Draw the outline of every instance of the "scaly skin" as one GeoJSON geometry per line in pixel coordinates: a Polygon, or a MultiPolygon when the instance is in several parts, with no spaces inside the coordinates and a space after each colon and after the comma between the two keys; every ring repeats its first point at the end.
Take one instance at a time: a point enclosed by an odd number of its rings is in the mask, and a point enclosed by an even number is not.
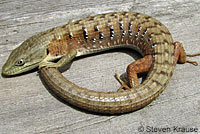
{"type": "MultiPolygon", "coordinates": [[[[32,69],[39,66],[42,77],[47,84],[56,94],[75,106],[91,111],[111,114],[129,112],[144,107],[157,97],[166,87],[174,71],[177,60],[181,58],[182,63],[190,61],[186,60],[186,55],[180,43],[174,44],[170,33],[166,27],[158,21],[151,17],[143,14],[130,12],[121,12],[117,13],[111,13],[98,15],[89,17],[75,22],[71,22],[65,25],[54,28],[41,33],[30,38],[12,52],[2,69],[2,75],[15,75],[32,69]],[[141,85],[137,86],[137,80],[131,78],[132,82],[130,90],[125,90],[121,92],[98,92],[82,88],[77,86],[64,78],[55,68],[60,67],[70,62],[74,57],[120,47],[126,47],[137,50],[144,56],[144,59],[139,61],[138,63],[143,63],[147,66],[142,69],[149,72],[145,81],[141,85]],[[58,58],[62,58],[56,63],[49,62],[58,58]],[[134,89],[134,81],[136,86],[134,89]]],[[[133,64],[127,70],[131,71],[134,67],[133,64]]],[[[136,71],[140,72],[140,69],[135,68],[136,71]]]]}

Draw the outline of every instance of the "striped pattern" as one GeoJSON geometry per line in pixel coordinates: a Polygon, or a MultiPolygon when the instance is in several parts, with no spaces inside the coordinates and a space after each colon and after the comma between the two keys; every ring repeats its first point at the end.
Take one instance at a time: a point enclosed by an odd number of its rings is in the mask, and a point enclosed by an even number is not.
{"type": "MultiPolygon", "coordinates": [[[[98,15],[86,18],[67,25],[58,27],[52,31],[47,33],[50,35],[55,33],[61,36],[61,38],[66,45],[76,49],[78,53],[77,56],[79,56],[118,47],[126,47],[138,50],[144,55],[152,55],[153,59],[153,63],[146,79],[143,83],[132,90],[121,92],[99,92],[93,91],[79,87],[67,80],[54,68],[41,68],[41,74],[45,81],[52,89],[56,93],[70,103],[81,108],[92,111],[97,112],[111,114],[129,112],[143,107],[150,103],[153,100],[164,90],[172,75],[174,70],[174,47],[171,35],[167,28],[157,20],[149,16],[140,13],[124,12],[118,13],[111,13],[98,15]],[[71,44],[69,42],[77,42],[71,44]]],[[[50,50],[50,54],[53,54],[56,49],[50,50]]],[[[64,53],[60,52],[61,56],[64,53]]]]}
{"type": "MultiPolygon", "coordinates": [[[[13,75],[28,71],[38,66],[44,61],[49,61],[57,59],[67,54],[69,59],[73,59],[74,57],[98,52],[114,48],[125,47],[137,50],[144,56],[150,56],[152,64],[145,81],[140,85],[135,88],[121,92],[99,92],[93,91],[79,87],[67,80],[54,68],[41,68],[41,74],[44,80],[58,96],[64,98],[67,102],[84,109],[96,112],[111,114],[129,112],[144,107],[157,97],[165,88],[173,73],[175,64],[177,64],[174,61],[175,57],[173,41],[170,33],[166,27],[154,18],[143,14],[130,12],[121,12],[110,13],[93,16],[74,22],[70,22],[65,25],[50,29],[44,32],[38,34],[28,39],[12,52],[2,70],[3,74],[8,75],[13,75]]],[[[143,69],[150,64],[146,61],[144,66],[139,69],[143,69]]]]}

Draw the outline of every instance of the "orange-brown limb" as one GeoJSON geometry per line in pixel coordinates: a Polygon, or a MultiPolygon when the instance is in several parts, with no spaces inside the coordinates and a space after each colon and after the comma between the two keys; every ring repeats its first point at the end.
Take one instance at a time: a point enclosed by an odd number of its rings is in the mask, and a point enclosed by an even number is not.
{"type": "Polygon", "coordinates": [[[174,66],[177,62],[182,63],[186,63],[186,62],[194,65],[196,66],[199,64],[195,61],[192,61],[187,59],[187,55],[189,57],[199,56],[200,54],[200,53],[192,54],[186,54],[186,53],[181,43],[177,41],[175,43],[174,41],[175,51],[175,59],[174,66]]]}
{"type": "Polygon", "coordinates": [[[139,85],[138,77],[137,74],[142,73],[149,71],[150,67],[151,67],[152,63],[153,60],[152,55],[147,55],[142,58],[137,60],[130,64],[128,66],[126,71],[128,76],[128,81],[129,85],[123,81],[119,78],[118,74],[115,75],[116,79],[120,82],[121,86],[118,90],[119,91],[121,91],[123,89],[127,89],[134,88],[139,85]]]}
{"type": "MultiPolygon", "coordinates": [[[[132,63],[128,66],[126,71],[128,76],[128,84],[127,82],[123,82],[126,80],[121,80],[118,75],[119,74],[115,74],[116,79],[118,80],[121,85],[121,87],[116,91],[124,91],[121,89],[127,89],[134,88],[139,85],[138,77],[137,74],[142,73],[149,71],[150,67],[151,67],[152,63],[153,60],[152,55],[146,55],[146,56],[132,63]]],[[[186,63],[186,62],[194,65],[198,65],[199,64],[195,61],[188,60],[187,57],[192,57],[200,55],[200,53],[192,54],[186,54],[186,53],[181,43],[179,42],[174,42],[175,50],[175,60],[174,65],[178,64],[177,63],[177,62],[182,63],[186,63]]],[[[125,79],[124,77],[123,79],[125,79]]]]}

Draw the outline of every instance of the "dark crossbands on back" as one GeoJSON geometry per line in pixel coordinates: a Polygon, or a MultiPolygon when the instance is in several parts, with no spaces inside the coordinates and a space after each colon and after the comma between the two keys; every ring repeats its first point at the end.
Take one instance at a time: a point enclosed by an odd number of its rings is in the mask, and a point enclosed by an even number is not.
{"type": "Polygon", "coordinates": [[[110,114],[123,113],[133,111],[142,108],[154,100],[166,87],[173,74],[175,66],[177,62],[183,63],[187,62],[192,64],[197,65],[197,62],[188,60],[186,56],[196,56],[200,54],[187,55],[180,42],[174,42],[168,29],[161,23],[157,20],[144,14],[131,12],[112,12],[88,17],[74,22],[70,21],[65,25],[56,27],[40,33],[28,39],[12,52],[2,69],[2,75],[16,75],[30,70],[39,66],[41,76],[49,87],[59,96],[69,103],[81,108],[94,112],[110,114]],[[144,57],[137,60],[127,66],[128,82],[122,81],[116,73],[116,79],[123,85],[115,92],[99,92],[80,87],[67,80],[67,79],[56,69],[65,65],[71,61],[76,57],[80,56],[116,48],[128,48],[136,50],[144,57]],[[144,72],[148,72],[146,79],[139,85],[137,74],[144,72]],[[52,62],[58,59],[58,62],[52,62]]]}

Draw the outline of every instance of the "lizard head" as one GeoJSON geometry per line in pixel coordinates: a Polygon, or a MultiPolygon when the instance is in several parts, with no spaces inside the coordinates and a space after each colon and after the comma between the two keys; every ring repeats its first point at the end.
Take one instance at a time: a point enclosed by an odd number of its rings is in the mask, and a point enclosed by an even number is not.
{"type": "Polygon", "coordinates": [[[38,45],[39,43],[39,41],[34,41],[36,40],[27,39],[29,40],[24,41],[20,46],[13,50],[9,57],[8,58],[5,64],[3,65],[2,70],[2,74],[5,76],[10,76],[20,74],[24,72],[26,72],[33,69],[34,67],[35,69],[44,58],[46,54],[46,50],[44,45],[38,45]]]}

